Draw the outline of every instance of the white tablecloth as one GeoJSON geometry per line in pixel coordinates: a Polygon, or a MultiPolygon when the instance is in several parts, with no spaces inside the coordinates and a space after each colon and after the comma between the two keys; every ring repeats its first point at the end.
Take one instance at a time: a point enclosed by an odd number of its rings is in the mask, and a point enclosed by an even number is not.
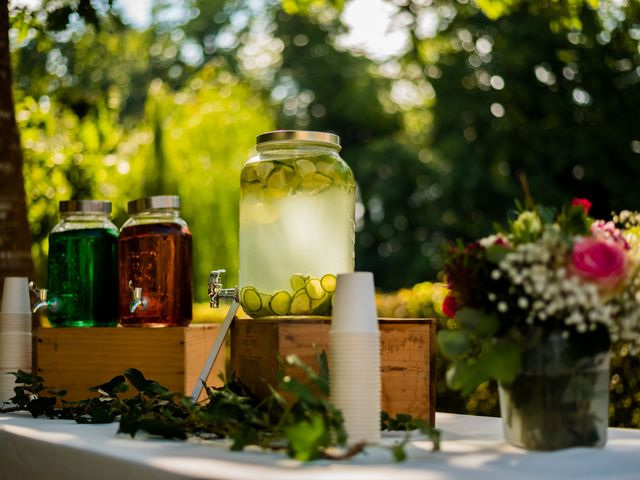
{"type": "MultiPolygon", "coordinates": [[[[283,455],[260,451],[230,452],[226,442],[191,439],[187,442],[162,440],[141,436],[134,439],[124,435],[116,435],[117,424],[99,425],[79,425],[67,420],[34,419],[24,413],[0,414],[0,480],[9,480],[88,480],[223,479],[236,480],[325,479],[382,480],[479,478],[496,480],[503,479],[563,478],[584,479],[640,479],[640,430],[622,429],[609,429],[609,438],[605,449],[576,448],[555,452],[529,452],[506,445],[503,440],[500,419],[438,413],[436,424],[443,431],[442,451],[432,453],[429,441],[415,441],[408,447],[409,459],[402,463],[394,463],[387,449],[375,447],[347,461],[318,461],[304,464],[287,458],[283,455]]],[[[388,433],[383,436],[383,444],[389,445],[403,436],[399,433],[388,433]]]]}

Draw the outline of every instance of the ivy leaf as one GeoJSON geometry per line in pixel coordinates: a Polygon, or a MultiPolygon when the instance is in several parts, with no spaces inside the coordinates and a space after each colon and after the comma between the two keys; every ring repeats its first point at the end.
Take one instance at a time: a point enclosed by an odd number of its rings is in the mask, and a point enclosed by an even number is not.
{"type": "Polygon", "coordinates": [[[469,333],[463,330],[457,329],[455,330],[443,330],[437,333],[437,342],[441,353],[448,359],[453,360],[461,358],[469,352],[471,344],[470,342],[469,333]]]}
{"type": "Polygon", "coordinates": [[[125,370],[124,375],[129,382],[140,392],[143,392],[146,385],[146,379],[144,375],[140,370],[133,368],[129,368],[125,370]]]}
{"type": "Polygon", "coordinates": [[[320,448],[327,444],[328,434],[323,418],[320,414],[315,413],[310,416],[309,421],[301,421],[285,429],[285,434],[288,440],[289,444],[288,448],[292,457],[301,461],[307,461],[319,458],[320,454],[320,448]]]}
{"type": "Polygon", "coordinates": [[[170,392],[167,388],[155,381],[146,379],[142,372],[134,368],[125,369],[124,375],[127,379],[138,391],[149,396],[157,396],[170,392]]]}
{"type": "Polygon", "coordinates": [[[89,391],[98,392],[104,395],[113,396],[118,393],[126,392],[128,388],[125,377],[123,375],[119,375],[114,377],[108,382],[89,388],[89,391]]]}
{"type": "Polygon", "coordinates": [[[19,383],[28,385],[32,385],[41,383],[45,380],[41,377],[33,374],[20,369],[16,372],[8,372],[16,377],[15,383],[19,383]]]}
{"type": "Polygon", "coordinates": [[[327,355],[325,351],[321,349],[321,351],[316,352],[316,360],[318,364],[319,368],[319,376],[328,386],[330,383],[329,371],[327,355]]]}
{"type": "Polygon", "coordinates": [[[183,440],[187,438],[184,422],[160,418],[147,417],[138,419],[138,429],[146,432],[151,435],[159,436],[168,439],[174,438],[183,440]]]}

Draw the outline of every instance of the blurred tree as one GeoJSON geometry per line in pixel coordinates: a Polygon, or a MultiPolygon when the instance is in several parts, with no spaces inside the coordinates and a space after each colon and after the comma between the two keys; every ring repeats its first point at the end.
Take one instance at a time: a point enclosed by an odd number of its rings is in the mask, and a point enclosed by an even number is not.
{"type": "Polygon", "coordinates": [[[429,16],[438,18],[438,27],[430,38],[413,35],[414,47],[404,58],[406,69],[418,65],[435,92],[436,102],[432,109],[433,125],[427,144],[429,165],[436,167],[426,190],[437,188],[439,195],[422,199],[432,207],[422,223],[428,228],[438,228],[450,239],[461,236],[470,239],[489,233],[491,222],[501,219],[512,198],[521,195],[515,176],[518,171],[527,174],[534,197],[543,204],[561,204],[573,196],[589,197],[593,202],[595,216],[607,216],[612,209],[640,208],[640,203],[635,192],[635,179],[640,173],[640,122],[634,108],[640,101],[640,5],[636,2],[621,4],[602,2],[599,9],[593,9],[592,2],[480,1],[476,4],[464,2],[441,2],[426,7],[414,1],[404,10],[414,17],[414,27],[429,16]]]}
{"type": "Polygon", "coordinates": [[[15,118],[12,85],[11,63],[9,41],[9,23],[8,0],[0,0],[0,130],[2,134],[0,138],[0,288],[2,288],[5,276],[25,276],[33,278],[33,261],[31,255],[29,228],[26,218],[26,205],[23,174],[22,170],[23,162],[20,146],[20,139],[15,118]]]}

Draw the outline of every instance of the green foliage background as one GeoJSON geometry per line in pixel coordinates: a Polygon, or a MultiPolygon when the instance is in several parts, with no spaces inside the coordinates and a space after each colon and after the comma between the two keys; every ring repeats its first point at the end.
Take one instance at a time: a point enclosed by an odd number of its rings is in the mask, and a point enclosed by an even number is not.
{"type": "MultiPolygon", "coordinates": [[[[540,204],[562,204],[575,195],[592,199],[596,216],[607,216],[612,209],[640,209],[635,180],[640,172],[640,120],[635,109],[640,102],[640,3],[602,0],[455,0],[390,2],[389,16],[406,34],[406,47],[395,55],[376,57],[339,43],[345,29],[340,12],[343,1],[211,0],[153,1],[150,25],[133,29],[102,1],[75,0],[67,2],[46,2],[38,12],[14,6],[11,33],[17,113],[25,156],[25,174],[38,284],[46,283],[47,235],[58,220],[57,201],[70,198],[104,198],[113,201],[116,225],[126,220],[126,201],[147,194],[178,193],[183,199],[183,215],[194,231],[196,299],[205,300],[205,278],[212,266],[228,269],[227,284],[237,282],[238,173],[253,148],[256,134],[276,128],[331,130],[343,137],[343,156],[353,168],[358,185],[356,268],[374,272],[378,288],[389,291],[435,279],[440,271],[442,242],[460,237],[467,241],[490,232],[493,221],[501,221],[514,197],[520,196],[517,173],[526,173],[534,196],[540,204]]],[[[638,360],[621,350],[614,360],[612,425],[640,425],[640,400],[634,374],[638,360]]],[[[466,401],[444,389],[443,379],[438,385],[440,409],[495,414],[495,391],[485,385],[466,401]]]]}

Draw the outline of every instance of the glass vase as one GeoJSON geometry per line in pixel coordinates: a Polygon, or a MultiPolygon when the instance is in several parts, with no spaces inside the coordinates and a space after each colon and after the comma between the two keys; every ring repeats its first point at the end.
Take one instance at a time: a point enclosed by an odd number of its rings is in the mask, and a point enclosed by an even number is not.
{"type": "Polygon", "coordinates": [[[573,447],[604,447],[606,440],[608,423],[609,375],[610,353],[601,351],[592,355],[577,354],[570,341],[559,334],[551,334],[536,347],[523,352],[521,372],[511,384],[499,383],[499,397],[505,440],[515,446],[532,450],[555,450],[573,447]]]}

